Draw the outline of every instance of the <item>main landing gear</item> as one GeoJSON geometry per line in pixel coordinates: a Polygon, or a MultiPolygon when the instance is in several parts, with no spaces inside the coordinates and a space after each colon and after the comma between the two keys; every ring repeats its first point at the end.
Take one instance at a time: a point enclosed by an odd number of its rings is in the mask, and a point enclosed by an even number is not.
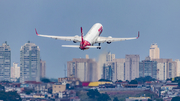
{"type": "MultiPolygon", "coordinates": [[[[101,49],[101,47],[97,47],[97,49],[101,49]]],[[[100,46],[100,43],[98,43],[98,46],[100,46]]]]}

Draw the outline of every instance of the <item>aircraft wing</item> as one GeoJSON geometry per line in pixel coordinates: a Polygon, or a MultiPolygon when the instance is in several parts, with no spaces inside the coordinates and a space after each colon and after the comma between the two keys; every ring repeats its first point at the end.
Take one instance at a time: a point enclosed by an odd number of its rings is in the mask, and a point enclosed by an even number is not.
{"type": "Polygon", "coordinates": [[[37,35],[42,37],[46,37],[56,39],[68,41],[81,42],[81,37],[76,35],[77,36],[58,36],[44,35],[38,34],[36,28],[35,30],[37,35]]]}
{"type": "Polygon", "coordinates": [[[122,41],[136,39],[138,39],[140,35],[138,31],[138,37],[124,38],[120,38],[106,37],[98,37],[96,41],[96,43],[100,43],[109,42],[122,41]]]}

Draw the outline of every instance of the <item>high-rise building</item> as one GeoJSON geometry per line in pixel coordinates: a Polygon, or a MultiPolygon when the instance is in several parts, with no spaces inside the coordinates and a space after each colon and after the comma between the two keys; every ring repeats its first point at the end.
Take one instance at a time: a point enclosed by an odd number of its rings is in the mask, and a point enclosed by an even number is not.
{"type": "Polygon", "coordinates": [[[125,59],[114,59],[113,61],[105,63],[103,67],[103,77],[101,78],[111,80],[113,81],[120,80],[125,80],[125,59]]]}
{"type": "Polygon", "coordinates": [[[180,63],[179,59],[176,59],[175,61],[177,64],[177,72],[176,76],[180,76],[180,63]]]}
{"type": "Polygon", "coordinates": [[[31,81],[40,81],[40,48],[36,45],[34,43],[30,43],[30,41],[27,42],[29,43],[27,43],[23,46],[21,46],[20,53],[20,82],[31,81]]]}
{"type": "Polygon", "coordinates": [[[149,56],[148,58],[147,56],[147,58],[139,63],[139,77],[151,76],[153,78],[157,79],[157,61],[151,61],[149,56]]]}
{"type": "Polygon", "coordinates": [[[19,64],[14,62],[12,67],[11,68],[11,78],[16,79],[14,78],[19,78],[20,76],[20,67],[17,65],[19,64]]]}
{"type": "Polygon", "coordinates": [[[160,48],[159,50],[158,45],[153,43],[150,48],[149,52],[149,56],[151,60],[154,59],[159,59],[160,57],[160,48]]]}
{"type": "Polygon", "coordinates": [[[73,75],[75,76],[73,77],[79,78],[81,82],[82,81],[96,81],[98,80],[97,75],[97,62],[96,64],[95,60],[91,59],[85,59],[79,58],[81,59],[73,59],[72,61],[68,61],[67,64],[67,76],[70,77],[73,75]]]}
{"type": "Polygon", "coordinates": [[[40,58],[40,77],[43,78],[45,77],[46,67],[46,61],[42,61],[40,58]]]}
{"type": "Polygon", "coordinates": [[[113,64],[110,64],[106,63],[105,65],[104,63],[103,70],[103,77],[101,78],[105,79],[110,80],[112,81],[114,77],[113,76],[114,72],[114,68],[113,64]]]}
{"type": "Polygon", "coordinates": [[[11,73],[11,51],[10,46],[6,43],[8,42],[6,42],[1,45],[3,46],[0,46],[0,81],[5,80],[6,81],[10,81],[11,73]]]}
{"type": "Polygon", "coordinates": [[[126,55],[125,58],[125,80],[130,80],[128,81],[133,80],[134,80],[134,79],[139,77],[139,62],[140,58],[139,55],[126,55]]]}
{"type": "Polygon", "coordinates": [[[111,52],[108,52],[106,55],[106,61],[113,61],[114,58],[115,60],[115,54],[111,54],[111,52]]]}
{"type": "Polygon", "coordinates": [[[171,60],[173,59],[153,59],[153,61],[157,61],[157,79],[160,80],[166,80],[168,78],[172,78],[176,77],[177,73],[176,72],[177,68],[175,67],[177,67],[177,63],[174,61],[171,60]]]}

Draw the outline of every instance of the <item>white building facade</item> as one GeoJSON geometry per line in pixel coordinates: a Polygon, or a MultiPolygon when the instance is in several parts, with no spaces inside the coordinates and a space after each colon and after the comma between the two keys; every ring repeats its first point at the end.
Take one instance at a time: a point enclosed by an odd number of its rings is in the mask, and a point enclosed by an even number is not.
{"type": "Polygon", "coordinates": [[[14,62],[12,67],[11,68],[11,78],[15,78],[13,79],[18,78],[20,77],[20,67],[17,65],[19,64],[14,62]]]}
{"type": "Polygon", "coordinates": [[[159,59],[160,57],[160,48],[159,50],[158,45],[153,43],[150,48],[149,51],[149,56],[151,60],[154,59],[159,59]]]}

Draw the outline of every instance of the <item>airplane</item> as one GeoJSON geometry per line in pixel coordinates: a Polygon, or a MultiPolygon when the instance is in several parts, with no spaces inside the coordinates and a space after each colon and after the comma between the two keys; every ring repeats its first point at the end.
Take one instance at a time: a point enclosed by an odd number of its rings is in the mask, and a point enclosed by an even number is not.
{"type": "Polygon", "coordinates": [[[80,45],[62,45],[62,47],[69,47],[80,48],[81,50],[85,50],[90,48],[94,48],[101,49],[101,48],[100,44],[106,42],[108,43],[106,44],[110,44],[112,42],[119,41],[130,40],[134,39],[138,39],[140,35],[140,33],[138,30],[138,37],[124,38],[114,38],[110,36],[108,37],[102,37],[100,36],[103,30],[103,28],[102,24],[98,23],[97,23],[92,26],[92,27],[84,37],[83,34],[83,30],[81,26],[80,30],[81,28],[81,36],[76,35],[74,36],[58,36],[44,35],[38,34],[37,30],[36,29],[35,27],[35,31],[37,35],[42,37],[46,37],[62,40],[69,41],[73,41],[75,43],[80,42],[80,45]],[[94,44],[95,44],[98,43],[98,46],[94,46],[94,44]]]}

